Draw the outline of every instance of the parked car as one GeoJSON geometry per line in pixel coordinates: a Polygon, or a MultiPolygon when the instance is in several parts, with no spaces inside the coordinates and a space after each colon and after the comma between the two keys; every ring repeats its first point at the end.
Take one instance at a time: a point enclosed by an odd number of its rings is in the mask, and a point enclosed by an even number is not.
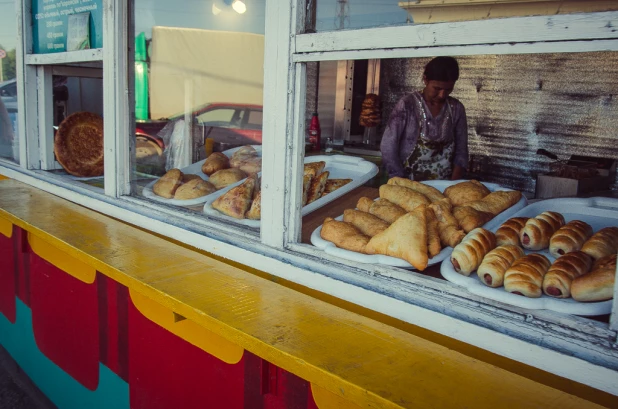
{"type": "MultiPolygon", "coordinates": [[[[191,114],[191,133],[193,137],[194,157],[195,162],[205,157],[204,143],[207,137],[214,141],[213,151],[222,151],[235,147],[250,144],[254,145],[262,143],[262,106],[249,104],[211,103],[196,108],[191,114]]],[[[165,127],[169,126],[165,131],[169,131],[175,122],[185,118],[185,114],[181,113],[167,119],[140,121],[136,122],[136,156],[138,165],[160,165],[164,159],[165,141],[161,132],[165,127]]]]}
{"type": "Polygon", "coordinates": [[[17,84],[16,79],[12,79],[4,82],[0,82],[0,97],[6,108],[10,111],[17,111],[17,84]]]}

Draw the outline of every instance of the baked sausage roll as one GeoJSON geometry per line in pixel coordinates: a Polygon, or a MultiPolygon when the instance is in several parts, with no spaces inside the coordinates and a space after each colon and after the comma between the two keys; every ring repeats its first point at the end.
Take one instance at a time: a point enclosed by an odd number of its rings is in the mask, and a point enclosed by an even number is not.
{"type": "Polygon", "coordinates": [[[520,233],[520,242],[525,249],[534,250],[541,250],[547,248],[551,237],[557,230],[565,224],[564,217],[558,213],[549,211],[545,211],[534,218],[529,219],[520,233]]]}
{"type": "Polygon", "coordinates": [[[468,276],[479,267],[485,255],[495,248],[496,242],[494,233],[482,228],[476,228],[468,233],[458,245],[453,250],[451,257],[451,261],[455,270],[462,275],[468,276]]]}
{"type": "Polygon", "coordinates": [[[496,248],[488,253],[484,258],[478,269],[477,274],[482,283],[490,287],[499,287],[503,285],[504,277],[505,272],[513,263],[517,259],[524,256],[524,252],[519,246],[511,244],[506,244],[496,248]]]}
{"type": "Polygon", "coordinates": [[[609,300],[613,298],[613,294],[616,271],[616,255],[612,254],[598,259],[594,264],[591,272],[573,280],[571,291],[573,298],[577,301],[584,301],[589,302],[609,300]]]}
{"type": "Polygon", "coordinates": [[[520,233],[529,218],[527,217],[515,217],[509,219],[500,226],[496,233],[496,238],[498,246],[509,244],[517,246],[520,246],[520,233]]]}
{"type": "Polygon", "coordinates": [[[586,254],[580,251],[574,251],[566,254],[560,257],[552,264],[543,280],[543,291],[546,295],[558,298],[568,298],[571,294],[571,285],[573,280],[589,272],[592,265],[592,258],[586,254]]]}
{"type": "Polygon", "coordinates": [[[580,250],[584,244],[593,233],[592,227],[588,224],[579,220],[572,220],[556,231],[550,240],[549,250],[552,256],[557,258],[565,254],[580,250]]]}
{"type": "Polygon", "coordinates": [[[551,264],[549,260],[541,254],[534,253],[522,257],[516,260],[506,272],[504,278],[504,284],[505,290],[511,293],[532,298],[539,298],[542,294],[542,287],[543,279],[551,264]]]}
{"type": "Polygon", "coordinates": [[[600,230],[587,240],[582,247],[582,251],[589,255],[596,260],[609,255],[616,254],[618,250],[618,227],[607,227],[600,230]]]}

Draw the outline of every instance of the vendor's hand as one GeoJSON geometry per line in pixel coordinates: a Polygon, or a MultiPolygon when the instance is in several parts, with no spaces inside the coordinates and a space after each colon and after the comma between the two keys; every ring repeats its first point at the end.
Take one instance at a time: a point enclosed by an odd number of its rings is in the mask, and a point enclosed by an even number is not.
{"type": "Polygon", "coordinates": [[[459,166],[454,166],[451,178],[451,180],[458,180],[462,178],[463,177],[464,169],[463,167],[459,166]]]}

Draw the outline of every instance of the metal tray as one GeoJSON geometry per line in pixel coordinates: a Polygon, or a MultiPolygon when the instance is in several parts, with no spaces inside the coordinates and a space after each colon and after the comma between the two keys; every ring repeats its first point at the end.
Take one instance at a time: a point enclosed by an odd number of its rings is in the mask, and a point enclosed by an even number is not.
{"type": "MultiPolygon", "coordinates": [[[[320,235],[322,226],[320,226],[311,234],[311,243],[315,246],[323,250],[328,254],[352,261],[371,264],[378,264],[409,269],[414,269],[414,267],[404,260],[398,258],[382,255],[371,255],[363,254],[343,249],[337,247],[331,242],[322,239],[320,235]]],[[[497,226],[527,205],[527,199],[522,195],[520,201],[508,209],[499,214],[483,226],[488,229],[497,224],[497,226]]],[[[422,183],[432,186],[442,192],[449,186],[462,182],[464,180],[452,181],[438,180],[440,181],[426,181],[422,183]]],[[[449,257],[453,249],[450,247],[444,247],[440,253],[433,258],[429,260],[428,266],[436,264],[449,257]]],[[[490,191],[507,190],[512,190],[496,184],[488,183],[483,183],[490,191]]],[[[343,214],[335,219],[342,220],[343,214]]]]}
{"type": "MultiPolygon", "coordinates": [[[[441,274],[449,281],[464,287],[471,293],[515,306],[528,309],[545,309],[570,314],[586,316],[610,314],[612,306],[612,300],[588,303],[575,301],[571,298],[561,299],[550,297],[544,294],[539,298],[530,298],[509,293],[502,287],[495,288],[489,287],[481,283],[476,272],[467,277],[458,273],[454,269],[450,260],[445,260],[441,266],[441,274]]],[[[519,211],[512,217],[535,217],[544,211],[553,211],[561,213],[564,217],[566,222],[576,219],[590,224],[595,232],[604,227],[613,226],[618,226],[618,199],[604,198],[565,198],[563,199],[552,199],[536,202],[519,211]]],[[[536,252],[545,255],[552,263],[555,259],[546,249],[541,251],[524,251],[528,254],[536,252]]],[[[494,232],[499,228],[499,224],[488,229],[494,232]]]]}

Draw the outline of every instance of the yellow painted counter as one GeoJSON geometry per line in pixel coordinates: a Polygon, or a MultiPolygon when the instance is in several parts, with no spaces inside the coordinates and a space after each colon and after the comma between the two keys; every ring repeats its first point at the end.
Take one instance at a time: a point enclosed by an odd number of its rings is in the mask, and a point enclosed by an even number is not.
{"type": "MultiPolygon", "coordinates": [[[[5,231],[8,222],[28,231],[29,240],[40,246],[50,245],[90,269],[96,270],[127,287],[146,313],[157,314],[158,307],[148,306],[148,299],[174,312],[161,325],[173,332],[176,324],[180,325],[177,334],[201,334],[199,330],[182,324],[187,319],[223,341],[222,353],[234,360],[235,348],[242,348],[312,383],[316,400],[327,401],[321,407],[343,407],[342,397],[350,408],[448,408],[463,407],[486,408],[585,408],[616,407],[616,397],[495,355],[427,331],[350,305],[292,284],[282,285],[269,280],[267,274],[225,262],[148,233],[14,180],[1,180],[0,185],[0,225],[5,231]]],[[[86,282],[92,275],[77,277],[86,282]]]]}

